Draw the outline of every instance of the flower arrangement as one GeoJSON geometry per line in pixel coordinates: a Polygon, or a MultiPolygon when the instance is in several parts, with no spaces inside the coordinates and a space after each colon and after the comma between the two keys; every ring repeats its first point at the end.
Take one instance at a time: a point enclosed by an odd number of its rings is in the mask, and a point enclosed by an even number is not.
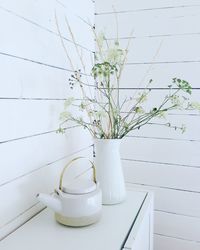
{"type": "MultiPolygon", "coordinates": [[[[145,105],[151,92],[153,79],[149,80],[145,88],[141,91],[136,90],[132,96],[123,98],[120,97],[120,83],[122,72],[126,63],[130,40],[125,49],[122,49],[118,40],[112,42],[108,42],[104,34],[97,35],[94,27],[91,27],[96,40],[97,48],[95,55],[95,59],[91,69],[90,75],[93,79],[94,87],[92,93],[88,91],[89,84],[83,80],[85,73],[85,68],[83,60],[79,51],[73,34],[67,22],[70,34],[82,65],[82,69],[74,69],[69,80],[70,89],[79,88],[82,96],[79,100],[71,96],[65,101],[64,110],[60,115],[61,123],[58,131],[63,133],[65,130],[65,126],[68,122],[72,122],[77,125],[87,129],[94,138],[105,139],[121,139],[133,130],[139,129],[157,117],[162,118],[166,116],[169,111],[176,110],[186,110],[199,108],[198,103],[191,103],[189,97],[192,91],[190,84],[186,81],[178,78],[173,78],[171,83],[168,86],[169,92],[158,105],[147,109],[145,105]],[[77,112],[70,112],[72,106],[77,112]]],[[[162,124],[175,129],[180,129],[183,133],[185,130],[185,126],[173,126],[168,122],[162,124]]],[[[64,47],[68,59],[71,65],[72,63],[66,48],[64,47]]]]}

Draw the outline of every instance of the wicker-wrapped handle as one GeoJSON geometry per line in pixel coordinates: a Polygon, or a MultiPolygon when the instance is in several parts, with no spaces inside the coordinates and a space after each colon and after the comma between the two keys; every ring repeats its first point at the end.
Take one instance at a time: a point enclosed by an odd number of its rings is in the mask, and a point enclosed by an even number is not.
{"type": "Polygon", "coordinates": [[[93,180],[96,184],[97,183],[96,178],[96,172],[95,167],[93,163],[93,162],[88,159],[84,157],[77,157],[73,159],[69,162],[65,166],[62,171],[60,176],[59,189],[62,190],[62,187],[63,177],[66,170],[72,163],[80,159],[84,159],[89,161],[91,163],[93,171],[93,180]]]}

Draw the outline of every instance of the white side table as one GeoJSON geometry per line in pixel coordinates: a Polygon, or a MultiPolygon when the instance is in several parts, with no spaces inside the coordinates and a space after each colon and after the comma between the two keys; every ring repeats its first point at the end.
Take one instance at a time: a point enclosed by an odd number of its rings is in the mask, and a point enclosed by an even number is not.
{"type": "Polygon", "coordinates": [[[53,212],[48,209],[46,209],[29,221],[6,238],[0,242],[0,250],[14,250],[18,249],[23,250],[74,250],[119,250],[123,249],[130,250],[153,250],[153,198],[152,194],[144,191],[137,191],[129,188],[127,192],[127,198],[125,202],[121,204],[110,206],[104,206],[101,220],[97,223],[87,227],[75,228],[66,227],[59,224],[53,219],[53,212]]]}

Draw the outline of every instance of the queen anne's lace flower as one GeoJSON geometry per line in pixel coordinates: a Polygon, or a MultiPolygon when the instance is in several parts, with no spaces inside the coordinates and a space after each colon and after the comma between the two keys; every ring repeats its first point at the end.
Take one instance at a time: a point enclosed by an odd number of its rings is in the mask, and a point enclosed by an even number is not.
{"type": "MultiPolygon", "coordinates": [[[[165,118],[168,112],[174,110],[181,110],[196,109],[200,111],[200,104],[196,102],[190,103],[189,98],[192,89],[190,85],[187,81],[177,78],[172,78],[172,84],[168,85],[169,91],[168,95],[164,94],[163,98],[159,95],[160,101],[159,105],[152,106],[149,102],[146,106],[149,96],[152,92],[150,86],[152,79],[147,82],[146,87],[142,88],[140,92],[127,92],[129,96],[124,96],[123,92],[119,90],[122,72],[126,64],[129,42],[125,49],[120,47],[119,41],[108,41],[102,31],[98,37],[93,29],[97,45],[97,50],[94,55],[95,61],[92,65],[91,73],[86,72],[83,58],[74,40],[74,36],[71,37],[81,62],[82,68],[74,69],[69,79],[69,85],[71,90],[78,86],[82,96],[78,99],[71,97],[67,98],[64,104],[64,111],[59,115],[62,122],[58,132],[63,133],[65,130],[61,126],[68,122],[72,122],[88,130],[93,137],[107,139],[124,138],[130,131],[138,129],[147,124],[154,118],[165,118]],[[91,80],[93,76],[94,84],[91,80]]],[[[178,130],[185,131],[185,126],[176,126],[168,122],[157,125],[162,125],[178,130]]],[[[67,53],[70,64],[73,65],[71,58],[67,53]]]]}

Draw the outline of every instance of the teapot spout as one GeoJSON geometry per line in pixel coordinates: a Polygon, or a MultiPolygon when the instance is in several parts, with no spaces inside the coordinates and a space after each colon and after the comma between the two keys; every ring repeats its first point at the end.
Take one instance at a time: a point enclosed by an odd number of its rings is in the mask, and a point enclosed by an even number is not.
{"type": "Polygon", "coordinates": [[[40,201],[48,207],[52,209],[54,211],[60,213],[62,210],[61,201],[57,198],[51,195],[47,194],[46,194],[41,193],[37,194],[37,197],[39,200],[40,201]]]}

